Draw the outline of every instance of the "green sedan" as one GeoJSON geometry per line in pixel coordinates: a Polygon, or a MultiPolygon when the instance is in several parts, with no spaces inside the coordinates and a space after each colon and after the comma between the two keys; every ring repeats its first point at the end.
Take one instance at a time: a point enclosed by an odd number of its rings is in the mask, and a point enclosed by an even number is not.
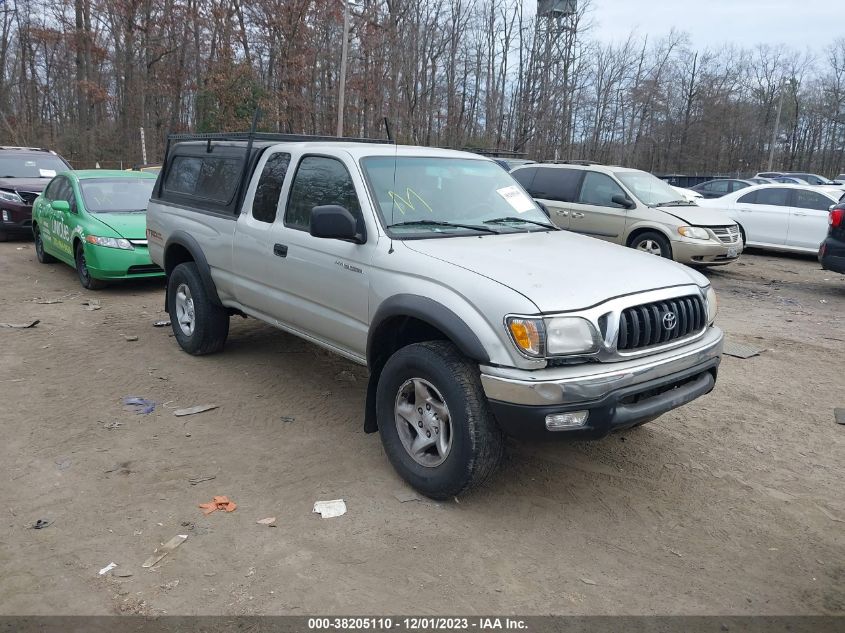
{"type": "Polygon", "coordinates": [[[152,173],[102,170],[65,171],[56,176],[34,203],[32,227],[38,261],[46,264],[60,260],[76,268],[82,286],[92,290],[102,288],[110,280],[163,276],[163,271],[151,262],[148,252],[146,234],[146,208],[156,181],[156,175],[152,173]]]}

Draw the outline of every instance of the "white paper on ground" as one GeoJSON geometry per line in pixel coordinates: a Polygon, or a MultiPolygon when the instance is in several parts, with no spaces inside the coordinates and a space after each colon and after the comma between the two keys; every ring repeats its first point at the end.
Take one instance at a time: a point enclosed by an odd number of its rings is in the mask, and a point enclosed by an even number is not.
{"type": "Polygon", "coordinates": [[[523,213],[535,208],[534,202],[521,190],[515,186],[511,186],[499,189],[498,188],[497,193],[504,198],[517,213],[523,213]]]}
{"type": "Polygon", "coordinates": [[[104,575],[113,569],[117,567],[117,564],[114,562],[110,562],[108,565],[103,568],[99,570],[99,575],[104,575]]]}
{"type": "Polygon", "coordinates": [[[340,499],[335,500],[321,501],[315,502],[312,513],[320,513],[322,518],[332,518],[341,516],[345,514],[347,510],[344,500],[340,499]]]}

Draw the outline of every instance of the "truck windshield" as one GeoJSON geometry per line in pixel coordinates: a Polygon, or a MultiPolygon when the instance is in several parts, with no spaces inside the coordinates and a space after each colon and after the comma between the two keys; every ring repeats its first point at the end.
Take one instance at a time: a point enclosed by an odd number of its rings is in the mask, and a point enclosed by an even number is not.
{"type": "Polygon", "coordinates": [[[643,203],[649,206],[658,206],[669,203],[678,202],[685,202],[682,195],[673,189],[665,182],[649,173],[641,171],[618,171],[614,174],[628,189],[636,197],[643,203]]]}
{"type": "Polygon", "coordinates": [[[155,178],[96,178],[98,179],[80,179],[80,187],[86,210],[91,213],[114,213],[145,212],[156,180],[155,178]]]}
{"type": "Polygon", "coordinates": [[[396,237],[435,237],[448,235],[555,230],[545,214],[515,180],[493,161],[443,157],[384,156],[363,158],[361,164],[382,221],[390,234],[396,237]]]}
{"type": "Polygon", "coordinates": [[[0,157],[0,178],[52,178],[59,172],[71,169],[66,163],[56,156],[46,153],[42,155],[29,154],[19,155],[9,155],[0,157]]]}

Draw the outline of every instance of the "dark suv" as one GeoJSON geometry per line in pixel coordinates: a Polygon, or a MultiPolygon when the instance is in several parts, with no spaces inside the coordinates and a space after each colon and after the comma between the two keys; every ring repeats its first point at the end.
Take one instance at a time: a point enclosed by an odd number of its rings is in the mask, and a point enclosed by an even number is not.
{"type": "Polygon", "coordinates": [[[31,236],[32,212],[33,202],[54,176],[59,172],[71,169],[70,165],[54,152],[37,148],[0,146],[0,241],[4,241],[11,236],[31,236]]]}
{"type": "Polygon", "coordinates": [[[824,269],[845,274],[845,199],[830,209],[828,237],[821,244],[818,255],[819,261],[824,269]]]}

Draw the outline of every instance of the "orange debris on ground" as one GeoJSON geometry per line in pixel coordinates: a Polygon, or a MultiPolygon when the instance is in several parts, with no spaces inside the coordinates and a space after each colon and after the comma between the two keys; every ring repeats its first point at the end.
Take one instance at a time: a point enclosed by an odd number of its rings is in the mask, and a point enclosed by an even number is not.
{"type": "Polygon", "coordinates": [[[199,504],[198,508],[202,509],[204,515],[208,515],[218,510],[223,510],[227,512],[233,512],[237,507],[236,503],[232,501],[226,496],[214,496],[211,502],[199,504]]]}

